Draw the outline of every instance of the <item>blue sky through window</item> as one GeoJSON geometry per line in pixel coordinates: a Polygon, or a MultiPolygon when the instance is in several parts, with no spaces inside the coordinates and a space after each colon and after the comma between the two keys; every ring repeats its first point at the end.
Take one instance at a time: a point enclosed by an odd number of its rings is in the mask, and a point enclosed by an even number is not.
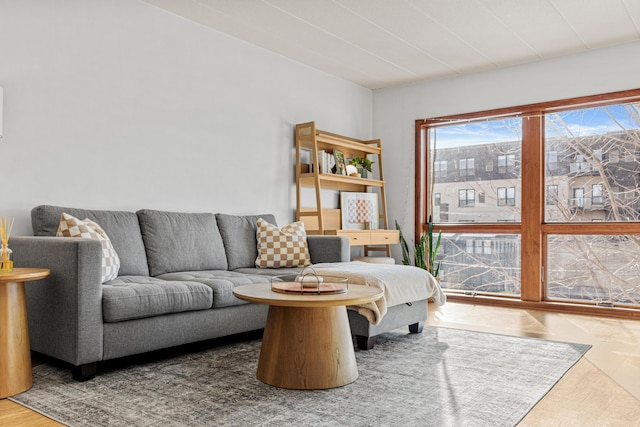
{"type": "MultiPolygon", "coordinates": [[[[640,128],[640,103],[631,103],[574,110],[548,114],[545,132],[547,139],[562,136],[576,137],[602,134],[640,128]]],[[[522,120],[528,120],[519,118],[496,119],[452,125],[435,128],[436,142],[436,148],[447,148],[503,142],[517,141],[521,140],[522,120]]]]}

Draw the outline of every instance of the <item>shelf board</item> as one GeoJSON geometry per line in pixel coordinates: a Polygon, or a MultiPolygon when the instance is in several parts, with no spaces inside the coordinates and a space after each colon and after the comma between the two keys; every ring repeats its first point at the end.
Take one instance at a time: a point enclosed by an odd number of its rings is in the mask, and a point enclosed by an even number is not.
{"type": "MultiPolygon", "coordinates": [[[[362,187],[366,186],[377,187],[384,187],[384,181],[371,179],[332,174],[321,173],[318,175],[323,186],[337,188],[345,186],[358,186],[362,187]]],[[[315,186],[315,173],[302,173],[299,178],[302,185],[309,186],[315,186]]]]}
{"type": "Polygon", "coordinates": [[[348,153],[355,152],[363,152],[368,154],[381,155],[382,149],[379,145],[379,140],[365,141],[367,142],[348,139],[324,132],[318,131],[316,133],[316,139],[319,149],[340,147],[344,151],[348,153]]]}

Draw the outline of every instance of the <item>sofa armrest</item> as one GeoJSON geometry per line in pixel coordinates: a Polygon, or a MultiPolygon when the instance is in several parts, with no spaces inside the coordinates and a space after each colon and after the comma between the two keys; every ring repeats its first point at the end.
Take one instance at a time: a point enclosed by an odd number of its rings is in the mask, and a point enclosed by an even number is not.
{"type": "Polygon", "coordinates": [[[351,257],[350,250],[350,246],[348,238],[343,236],[313,235],[308,235],[307,240],[311,261],[313,264],[335,262],[349,262],[351,257]]]}
{"type": "Polygon", "coordinates": [[[11,237],[9,244],[13,251],[14,267],[28,267],[47,268],[51,270],[51,274],[42,280],[25,283],[30,341],[32,350],[63,360],[77,366],[101,360],[103,355],[103,339],[101,261],[102,248],[100,241],[80,238],[44,237],[11,237]]]}

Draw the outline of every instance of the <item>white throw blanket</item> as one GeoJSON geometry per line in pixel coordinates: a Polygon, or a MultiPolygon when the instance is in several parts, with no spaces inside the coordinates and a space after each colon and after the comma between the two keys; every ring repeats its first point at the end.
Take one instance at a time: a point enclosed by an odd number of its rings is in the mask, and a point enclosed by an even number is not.
{"type": "Polygon", "coordinates": [[[345,263],[324,263],[312,265],[318,275],[330,275],[348,278],[349,284],[363,285],[376,287],[384,291],[383,297],[372,303],[349,307],[365,317],[373,324],[378,324],[386,313],[388,307],[415,301],[423,300],[432,297],[436,305],[444,305],[446,298],[439,285],[432,275],[425,270],[414,266],[369,263],[357,261],[345,263]]]}

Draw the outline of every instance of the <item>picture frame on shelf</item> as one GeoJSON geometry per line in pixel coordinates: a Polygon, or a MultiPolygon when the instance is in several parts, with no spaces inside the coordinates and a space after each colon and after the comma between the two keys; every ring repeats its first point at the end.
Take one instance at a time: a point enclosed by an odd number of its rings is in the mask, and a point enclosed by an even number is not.
{"type": "Polygon", "coordinates": [[[346,163],[344,155],[342,151],[334,149],[333,153],[335,160],[336,174],[342,175],[346,175],[346,163]]]}
{"type": "Polygon", "coordinates": [[[340,198],[342,229],[352,229],[363,230],[368,229],[373,230],[378,229],[379,212],[378,211],[378,194],[365,192],[340,192],[340,198]]]}

